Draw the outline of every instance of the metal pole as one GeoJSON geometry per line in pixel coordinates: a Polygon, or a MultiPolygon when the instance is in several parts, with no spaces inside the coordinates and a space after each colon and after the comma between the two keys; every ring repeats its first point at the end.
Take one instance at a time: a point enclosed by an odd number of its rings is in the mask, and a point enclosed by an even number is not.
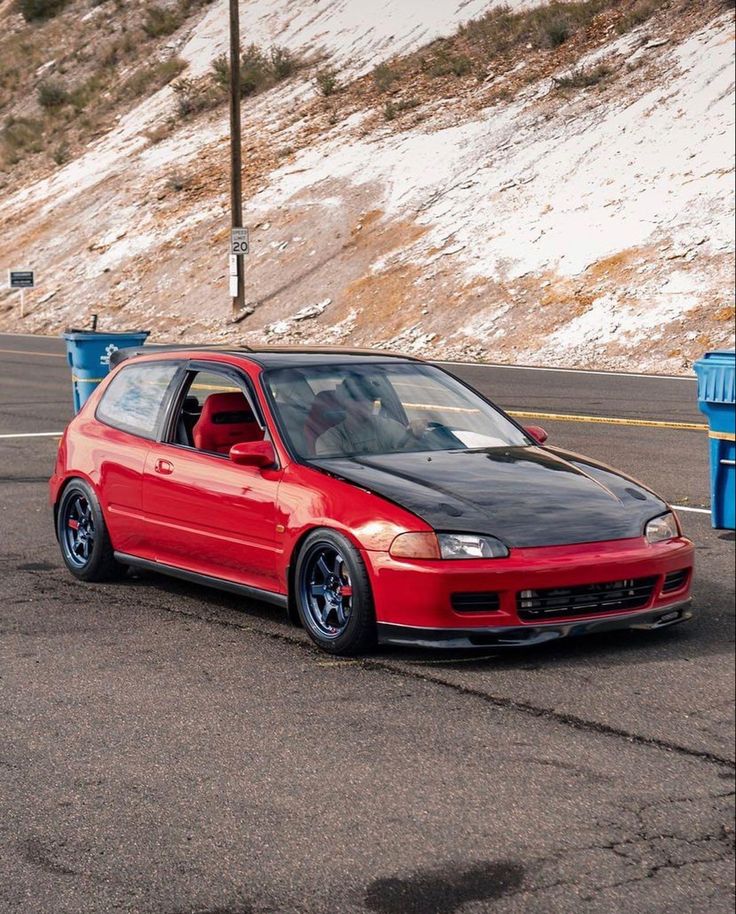
{"type": "Polygon", "coordinates": [[[21,318],[24,318],[25,314],[24,290],[21,286],[20,293],[20,314],[21,318]]]}
{"type": "MultiPolygon", "coordinates": [[[[242,194],[241,110],[240,105],[240,45],[239,0],[230,0],[230,116],[231,138],[231,224],[233,228],[242,227],[243,219],[242,194]]],[[[244,272],[244,257],[239,253],[236,257],[237,263],[237,295],[232,298],[232,319],[240,318],[245,307],[244,272]]]]}

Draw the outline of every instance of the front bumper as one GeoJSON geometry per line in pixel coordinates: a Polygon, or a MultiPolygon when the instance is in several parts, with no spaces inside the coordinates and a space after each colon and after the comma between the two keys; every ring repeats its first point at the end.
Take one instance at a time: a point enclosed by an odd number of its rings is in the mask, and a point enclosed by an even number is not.
{"type": "Polygon", "coordinates": [[[493,647],[521,647],[538,645],[563,638],[625,629],[644,630],[654,630],[673,626],[692,618],[690,607],[689,599],[647,611],[573,621],[502,627],[477,627],[461,629],[435,628],[378,623],[378,644],[449,649],[459,649],[493,647]]]}
{"type": "Polygon", "coordinates": [[[370,574],[379,631],[383,640],[422,641],[455,639],[464,643],[470,637],[486,640],[503,638],[506,643],[529,644],[589,631],[652,623],[659,627],[663,616],[689,604],[694,554],[693,544],[683,536],[654,545],[641,538],[568,546],[514,549],[508,558],[491,560],[434,561],[397,559],[384,552],[363,552],[370,574]],[[568,614],[531,615],[523,610],[524,591],[544,591],[602,585],[629,580],[648,579],[652,590],[640,603],[632,601],[624,606],[601,607],[588,611],[584,606],[568,614]],[[482,611],[459,611],[458,597],[489,594],[495,599],[495,608],[487,603],[482,611]],[[668,589],[666,577],[678,571],[686,572],[680,589],[668,589]]]}

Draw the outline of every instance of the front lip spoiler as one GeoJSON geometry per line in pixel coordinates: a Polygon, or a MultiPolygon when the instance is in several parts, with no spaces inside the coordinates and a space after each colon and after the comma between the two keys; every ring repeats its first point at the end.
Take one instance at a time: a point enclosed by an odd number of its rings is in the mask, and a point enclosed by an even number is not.
{"type": "Polygon", "coordinates": [[[490,647],[524,647],[537,645],[568,637],[626,629],[645,630],[657,630],[681,623],[692,618],[691,598],[651,609],[604,618],[591,618],[536,625],[471,628],[431,628],[408,626],[391,623],[377,623],[379,644],[448,649],[460,649],[490,647]]]}

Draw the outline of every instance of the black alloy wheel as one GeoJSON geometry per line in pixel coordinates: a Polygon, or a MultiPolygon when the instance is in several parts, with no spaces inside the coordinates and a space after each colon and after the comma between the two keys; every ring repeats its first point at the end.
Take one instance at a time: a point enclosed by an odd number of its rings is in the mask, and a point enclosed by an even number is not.
{"type": "Polygon", "coordinates": [[[81,479],[74,479],[64,488],[59,504],[57,515],[57,535],[65,565],[74,576],[86,581],[97,581],[108,580],[119,575],[124,567],[114,559],[114,553],[99,503],[90,485],[81,479]]]}
{"type": "Polygon", "coordinates": [[[343,535],[327,530],[318,530],[308,536],[298,556],[295,572],[296,600],[301,621],[310,637],[323,649],[331,653],[349,655],[364,652],[375,643],[375,619],[370,584],[365,566],[357,549],[343,535]]]}

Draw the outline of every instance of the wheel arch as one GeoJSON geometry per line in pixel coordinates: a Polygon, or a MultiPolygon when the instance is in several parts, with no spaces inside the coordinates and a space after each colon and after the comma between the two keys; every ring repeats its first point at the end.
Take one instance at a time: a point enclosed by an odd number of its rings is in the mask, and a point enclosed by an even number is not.
{"type": "MultiPolygon", "coordinates": [[[[360,552],[365,551],[353,534],[346,530],[336,526],[330,526],[325,523],[317,523],[302,530],[292,547],[286,569],[287,603],[287,615],[290,622],[298,627],[302,627],[296,604],[295,571],[298,556],[306,539],[312,534],[321,530],[344,536],[360,552]]],[[[373,590],[370,569],[366,563],[366,570],[371,590],[373,590]]]]}
{"type": "Polygon", "coordinates": [[[69,485],[77,481],[82,481],[91,488],[97,500],[99,508],[107,524],[107,519],[99,495],[97,488],[91,478],[85,474],[80,472],[74,472],[67,475],[59,485],[53,507],[53,518],[55,535],[58,543],[58,516],[59,508],[65,492],[69,485]]]}

